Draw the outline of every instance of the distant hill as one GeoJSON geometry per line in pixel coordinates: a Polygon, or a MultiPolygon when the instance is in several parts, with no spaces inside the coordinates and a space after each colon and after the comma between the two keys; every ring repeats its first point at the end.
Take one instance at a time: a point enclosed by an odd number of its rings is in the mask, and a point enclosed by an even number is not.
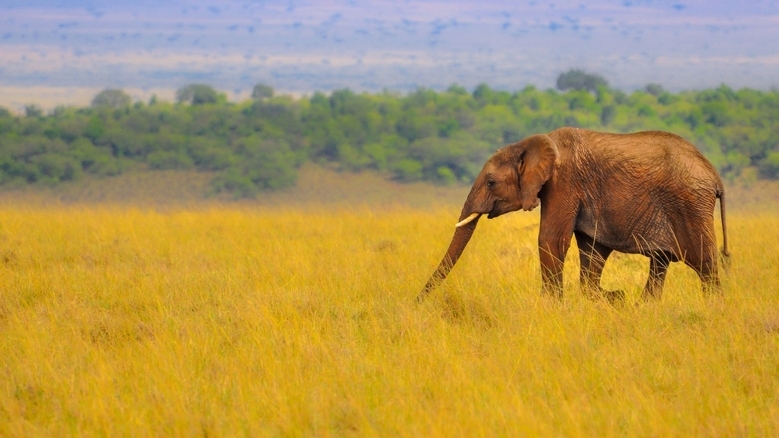
{"type": "Polygon", "coordinates": [[[113,87],[143,91],[173,90],[189,82],[207,82],[236,96],[246,96],[256,82],[272,83],[279,90],[297,95],[348,88],[358,91],[379,92],[385,89],[409,92],[421,86],[441,91],[454,82],[471,89],[483,81],[500,90],[514,90],[533,83],[542,88],[553,86],[556,74],[577,65],[604,75],[616,87],[630,92],[651,83],[662,83],[671,91],[716,87],[720,84],[766,90],[779,85],[778,45],[766,42],[779,41],[779,9],[775,2],[708,2],[590,1],[521,2],[456,0],[443,1],[391,2],[374,0],[355,2],[260,2],[237,0],[211,2],[180,0],[174,2],[87,0],[38,1],[6,0],[0,3],[0,105],[16,109],[35,102],[51,92],[61,97],[59,104],[84,104],[80,90],[113,87]]]}

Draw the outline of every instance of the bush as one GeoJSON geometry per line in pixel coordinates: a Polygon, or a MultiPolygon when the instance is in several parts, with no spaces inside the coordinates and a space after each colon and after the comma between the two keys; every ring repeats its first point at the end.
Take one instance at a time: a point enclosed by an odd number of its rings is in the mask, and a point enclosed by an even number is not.
{"type": "Polygon", "coordinates": [[[224,170],[230,167],[234,164],[235,160],[231,153],[223,148],[213,147],[200,147],[190,151],[194,164],[199,170],[212,171],[224,170]]]}
{"type": "Polygon", "coordinates": [[[294,185],[297,179],[297,168],[300,163],[296,155],[287,143],[282,141],[262,139],[256,136],[251,136],[238,140],[234,146],[236,157],[235,163],[212,180],[212,188],[215,193],[228,192],[239,198],[253,197],[261,190],[274,190],[294,185]]]}
{"type": "Polygon", "coordinates": [[[447,185],[455,183],[458,179],[452,170],[445,166],[441,166],[436,169],[437,182],[436,182],[447,185]]]}
{"type": "Polygon", "coordinates": [[[338,159],[342,166],[348,170],[357,171],[367,168],[373,163],[370,157],[353,147],[347,143],[338,144],[338,159]]]}
{"type": "Polygon", "coordinates": [[[133,165],[133,162],[127,159],[117,158],[107,154],[102,154],[95,157],[92,163],[85,171],[96,176],[107,177],[116,176],[122,173],[133,165]]]}
{"type": "Polygon", "coordinates": [[[192,159],[187,155],[181,152],[158,150],[147,155],[146,162],[150,169],[160,170],[173,169],[178,169],[183,170],[192,168],[194,164],[192,159]]]}
{"type": "Polygon", "coordinates": [[[422,179],[422,171],[423,167],[421,163],[415,160],[407,158],[408,159],[403,159],[396,163],[392,167],[392,171],[395,179],[402,182],[410,182],[417,181],[422,179]]]}
{"type": "Polygon", "coordinates": [[[40,179],[39,169],[33,164],[17,160],[12,157],[6,156],[1,158],[0,159],[0,182],[5,183],[13,182],[34,183],[40,179]]]}
{"type": "Polygon", "coordinates": [[[36,180],[52,184],[67,181],[71,181],[76,179],[82,174],[81,164],[73,158],[56,154],[44,154],[36,156],[31,159],[31,164],[35,165],[38,171],[36,176],[36,180]]]}
{"type": "Polygon", "coordinates": [[[255,145],[250,149],[242,168],[242,173],[247,176],[260,189],[278,189],[294,185],[297,179],[297,173],[296,169],[298,165],[295,155],[287,143],[274,140],[264,140],[255,145]]]}
{"type": "Polygon", "coordinates": [[[211,181],[212,190],[216,193],[230,193],[236,198],[250,198],[255,196],[257,192],[257,188],[250,178],[243,174],[237,169],[231,168],[217,176],[211,181]]]}
{"type": "Polygon", "coordinates": [[[772,152],[768,152],[767,156],[759,162],[758,170],[759,169],[760,176],[767,178],[775,179],[779,179],[779,152],[775,151],[770,151],[772,152]]]}
{"type": "Polygon", "coordinates": [[[105,132],[105,124],[103,120],[98,116],[92,116],[88,121],[85,129],[83,135],[95,141],[102,137],[105,132]]]}

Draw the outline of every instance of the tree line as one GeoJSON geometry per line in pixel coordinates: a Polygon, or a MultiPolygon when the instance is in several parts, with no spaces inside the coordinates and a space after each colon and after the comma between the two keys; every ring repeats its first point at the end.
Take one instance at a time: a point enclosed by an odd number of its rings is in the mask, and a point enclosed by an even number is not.
{"type": "Polygon", "coordinates": [[[412,92],[355,93],[348,88],[299,98],[275,94],[272,87],[259,83],[247,101],[230,103],[224,94],[205,84],[191,84],[177,90],[175,102],[159,101],[155,96],[147,102],[134,102],[124,91],[110,88],[99,93],[88,108],[58,107],[46,114],[33,104],[20,116],[0,107],[0,187],[34,184],[53,185],[90,175],[107,178],[134,168],[157,169],[184,169],[213,172],[212,193],[226,192],[238,197],[251,197],[260,192],[294,185],[300,165],[310,160],[346,171],[375,170],[401,182],[428,181],[440,184],[471,183],[486,158],[498,148],[532,134],[569,126],[616,132],[666,130],[681,135],[697,146],[726,178],[736,178],[747,168],[762,178],[779,178],[779,91],[735,90],[725,85],[712,89],[671,93],[655,83],[630,93],[611,88],[603,78],[576,69],[559,76],[556,89],[541,90],[530,85],[518,91],[497,90],[483,83],[471,91],[454,84],[443,92],[422,88],[412,92]]]}

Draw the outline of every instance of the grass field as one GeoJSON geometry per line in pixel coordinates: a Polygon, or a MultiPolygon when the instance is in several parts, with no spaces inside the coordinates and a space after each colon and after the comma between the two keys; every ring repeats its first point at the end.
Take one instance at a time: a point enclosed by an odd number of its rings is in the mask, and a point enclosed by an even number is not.
{"type": "Polygon", "coordinates": [[[566,266],[566,298],[561,302],[539,296],[540,278],[535,246],[538,215],[517,213],[482,223],[451,277],[420,306],[414,299],[448,245],[459,208],[414,209],[403,207],[304,210],[241,205],[155,210],[124,206],[30,205],[0,205],[0,420],[0,436],[704,436],[777,436],[779,425],[779,214],[736,212],[729,217],[732,262],[721,297],[704,297],[693,271],[677,263],[671,266],[662,301],[636,305],[649,263],[637,255],[613,257],[604,274],[604,287],[626,289],[629,302],[622,308],[583,299],[576,284],[578,261],[571,250],[566,266]]]}

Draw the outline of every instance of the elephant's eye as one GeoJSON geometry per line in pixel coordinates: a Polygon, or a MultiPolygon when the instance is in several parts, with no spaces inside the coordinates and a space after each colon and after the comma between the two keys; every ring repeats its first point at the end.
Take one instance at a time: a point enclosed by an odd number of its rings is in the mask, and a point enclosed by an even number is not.
{"type": "Polygon", "coordinates": [[[488,180],[487,182],[487,186],[489,189],[493,189],[495,186],[496,182],[493,180],[488,180]]]}

